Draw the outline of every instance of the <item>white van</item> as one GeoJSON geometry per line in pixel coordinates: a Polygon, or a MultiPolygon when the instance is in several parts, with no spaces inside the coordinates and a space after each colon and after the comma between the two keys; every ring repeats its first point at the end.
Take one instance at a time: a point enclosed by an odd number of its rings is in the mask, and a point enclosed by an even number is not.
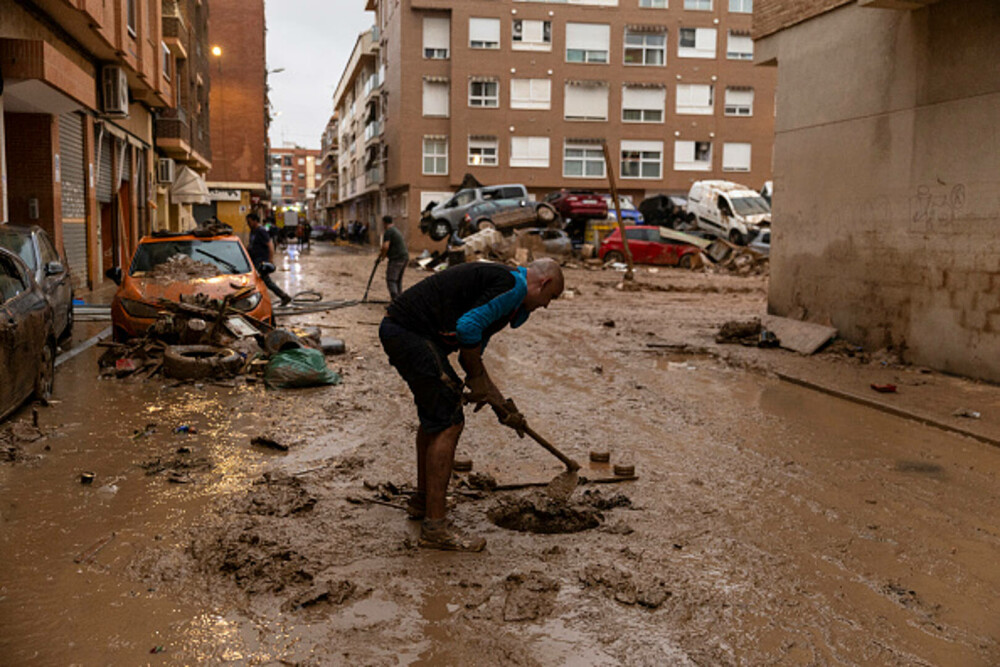
{"type": "Polygon", "coordinates": [[[744,245],[751,239],[756,237],[762,226],[769,226],[771,221],[771,209],[766,200],[757,192],[745,186],[733,182],[716,180],[696,181],[692,186],[688,194],[687,211],[693,215],[698,228],[739,245],[744,245]]]}

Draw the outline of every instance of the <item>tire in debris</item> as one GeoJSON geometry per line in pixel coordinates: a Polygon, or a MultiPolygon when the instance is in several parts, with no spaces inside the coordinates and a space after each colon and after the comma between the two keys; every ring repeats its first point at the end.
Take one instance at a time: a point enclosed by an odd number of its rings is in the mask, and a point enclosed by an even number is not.
{"type": "Polygon", "coordinates": [[[176,379],[202,379],[227,375],[233,375],[238,372],[242,365],[243,361],[242,357],[231,349],[207,345],[176,345],[166,347],[163,359],[163,371],[166,376],[176,379]]]}
{"type": "Polygon", "coordinates": [[[557,214],[554,208],[547,204],[540,204],[537,210],[537,218],[540,222],[548,224],[555,222],[557,218],[557,214]]]}

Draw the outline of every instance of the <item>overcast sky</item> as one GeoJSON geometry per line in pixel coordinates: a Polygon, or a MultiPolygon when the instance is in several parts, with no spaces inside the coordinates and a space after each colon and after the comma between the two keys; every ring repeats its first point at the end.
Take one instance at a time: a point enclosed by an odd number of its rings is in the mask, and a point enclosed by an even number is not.
{"type": "Polygon", "coordinates": [[[272,146],[279,147],[293,143],[309,148],[320,149],[320,137],[333,110],[332,97],[359,33],[374,24],[374,13],[364,11],[365,0],[265,0],[267,27],[267,62],[269,70],[285,68],[283,72],[269,74],[270,98],[274,114],[278,114],[271,123],[270,138],[272,146]]]}

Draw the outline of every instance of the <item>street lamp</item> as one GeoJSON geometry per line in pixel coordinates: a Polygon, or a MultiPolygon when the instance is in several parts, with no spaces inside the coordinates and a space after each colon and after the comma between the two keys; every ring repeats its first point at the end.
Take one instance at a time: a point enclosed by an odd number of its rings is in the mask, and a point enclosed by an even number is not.
{"type": "Polygon", "coordinates": [[[213,56],[217,57],[221,57],[222,53],[222,49],[220,46],[216,45],[211,48],[211,52],[213,56]]]}

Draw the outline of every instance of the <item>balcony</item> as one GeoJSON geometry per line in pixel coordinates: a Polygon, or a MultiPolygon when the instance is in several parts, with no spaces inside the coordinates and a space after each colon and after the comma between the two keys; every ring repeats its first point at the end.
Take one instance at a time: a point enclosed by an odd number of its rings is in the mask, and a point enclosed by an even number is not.
{"type": "Polygon", "coordinates": [[[373,140],[378,138],[382,133],[383,124],[381,120],[376,120],[366,125],[364,131],[364,139],[366,144],[373,140]]]}
{"type": "Polygon", "coordinates": [[[366,187],[382,184],[384,179],[383,176],[383,171],[381,166],[375,166],[365,171],[365,179],[366,187]]]}

